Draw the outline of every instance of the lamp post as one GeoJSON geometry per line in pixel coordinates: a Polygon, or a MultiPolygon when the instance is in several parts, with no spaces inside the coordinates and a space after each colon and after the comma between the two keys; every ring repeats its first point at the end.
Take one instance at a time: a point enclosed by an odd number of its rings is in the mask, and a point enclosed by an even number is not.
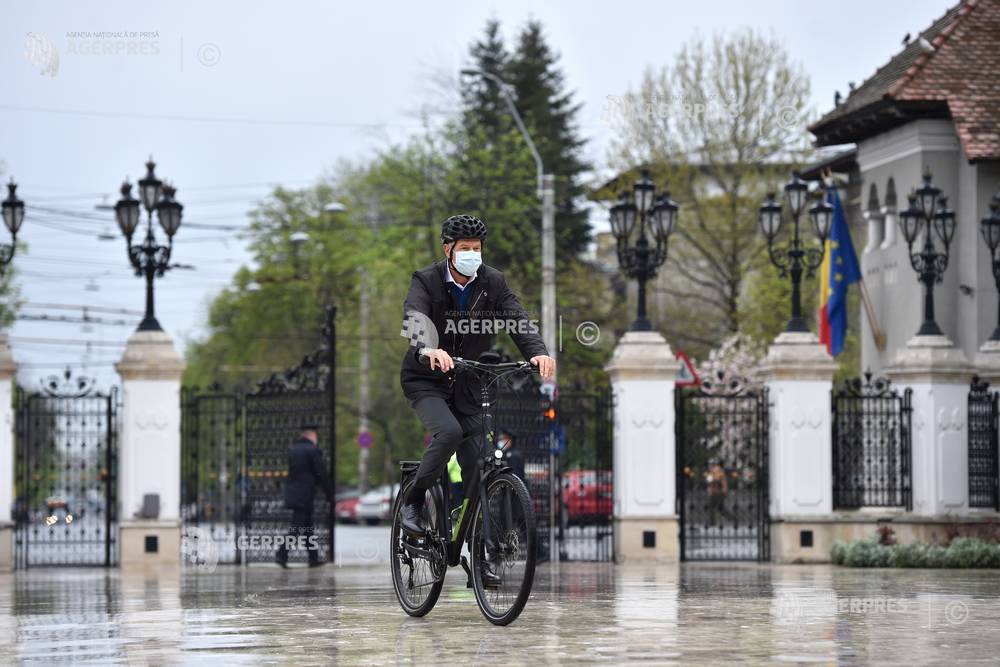
{"type": "Polygon", "coordinates": [[[675,226],[679,207],[670,197],[668,191],[657,196],[648,170],[644,169],[640,178],[635,184],[632,192],[625,191],[621,193],[618,203],[611,208],[610,216],[612,231],[617,243],[617,255],[620,267],[627,277],[634,278],[638,281],[638,293],[637,316],[630,328],[631,331],[649,331],[653,329],[646,313],[646,282],[655,277],[658,269],[666,260],[668,240],[675,226]],[[630,242],[637,218],[639,222],[635,242],[630,242]],[[650,245],[649,234],[655,245],[650,245]]]}
{"type": "Polygon", "coordinates": [[[133,235],[139,223],[140,213],[140,202],[131,195],[132,185],[126,180],[121,187],[121,198],[115,206],[116,219],[121,230],[126,239],[128,256],[137,276],[144,276],[146,281],[146,306],[144,319],[139,323],[138,330],[163,330],[154,315],[154,278],[163,276],[171,267],[170,262],[173,239],[181,224],[183,206],[174,199],[176,188],[162,182],[154,175],[155,165],[151,157],[146,164],[147,174],[138,183],[141,202],[147,213],[147,224],[145,237],[141,244],[132,245],[133,235]],[[168,240],[167,245],[159,245],[155,238],[152,219],[154,210],[157,214],[160,225],[168,240]]]}
{"type": "Polygon", "coordinates": [[[11,235],[11,242],[7,244],[0,244],[0,274],[2,274],[6,267],[13,259],[16,248],[16,236],[23,222],[24,216],[24,203],[16,195],[17,186],[12,177],[7,186],[8,190],[8,195],[1,204],[3,221],[11,235]]]}
{"type": "Polygon", "coordinates": [[[923,322],[916,335],[943,335],[935,319],[933,289],[935,283],[940,283],[948,266],[950,245],[955,232],[955,214],[947,205],[947,198],[942,196],[940,190],[932,185],[932,177],[929,170],[925,170],[921,187],[908,194],[908,208],[899,214],[900,226],[907,244],[911,265],[924,287],[923,322]],[[923,245],[919,252],[914,252],[913,245],[923,233],[923,245]],[[935,234],[943,246],[943,252],[938,251],[934,242],[935,234]]]}
{"type": "MultiPolygon", "coordinates": [[[[989,248],[993,275],[998,292],[1000,294],[1000,259],[997,255],[997,250],[1000,245],[1000,191],[993,196],[990,206],[990,216],[981,220],[981,228],[982,236],[989,248]]],[[[989,340],[994,341],[1000,341],[1000,307],[998,307],[998,323],[989,340]]]]}
{"type": "MultiPolygon", "coordinates": [[[[792,285],[791,306],[791,316],[785,328],[785,332],[809,332],[801,307],[801,284],[803,273],[810,278],[822,262],[823,254],[821,249],[814,247],[806,247],[800,232],[800,217],[805,207],[808,195],[808,185],[796,173],[784,187],[785,199],[789,206],[793,224],[791,240],[783,247],[776,247],[775,242],[782,225],[782,205],[776,201],[774,192],[768,194],[766,200],[759,210],[759,224],[767,240],[770,261],[779,271],[781,277],[790,276],[792,285]]],[[[822,245],[828,237],[832,220],[832,206],[821,200],[808,209],[814,232],[822,245]]]]}

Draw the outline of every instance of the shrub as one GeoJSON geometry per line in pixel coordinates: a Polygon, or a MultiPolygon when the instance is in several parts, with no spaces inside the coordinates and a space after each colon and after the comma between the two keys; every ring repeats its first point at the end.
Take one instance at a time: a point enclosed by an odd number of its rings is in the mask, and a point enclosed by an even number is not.
{"type": "Polygon", "coordinates": [[[864,539],[850,542],[846,547],[844,558],[844,564],[853,567],[892,567],[895,562],[895,555],[892,547],[882,545],[873,539],[864,539]]]}
{"type": "Polygon", "coordinates": [[[845,565],[845,560],[847,545],[848,544],[841,540],[835,540],[831,548],[831,561],[837,565],[845,565]]]}
{"type": "Polygon", "coordinates": [[[1000,544],[992,543],[975,537],[955,537],[947,547],[937,544],[915,543],[884,545],[879,543],[877,537],[846,542],[836,541],[831,550],[831,559],[834,564],[852,567],[962,568],[1000,568],[1000,544]]]}
{"type": "Polygon", "coordinates": [[[988,543],[981,539],[968,537],[957,537],[952,541],[947,550],[947,566],[959,568],[981,568],[1000,567],[1000,549],[997,545],[988,543]]]}

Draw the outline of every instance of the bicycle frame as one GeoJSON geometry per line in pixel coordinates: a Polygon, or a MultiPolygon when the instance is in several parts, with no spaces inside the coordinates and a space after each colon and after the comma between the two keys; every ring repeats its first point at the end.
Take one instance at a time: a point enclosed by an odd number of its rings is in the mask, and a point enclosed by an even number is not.
{"type": "MultiPolygon", "coordinates": [[[[444,520],[438,522],[438,538],[445,546],[446,560],[449,567],[460,565],[462,547],[469,537],[470,528],[481,507],[486,507],[486,491],[492,478],[510,469],[505,461],[494,454],[498,450],[491,448],[488,456],[479,457],[476,474],[471,476],[470,482],[464,490],[463,500],[457,525],[453,529],[450,518],[450,484],[445,470],[431,491],[435,503],[441,510],[444,520]]],[[[476,437],[482,438],[481,443],[495,443],[490,396],[490,387],[495,383],[481,381],[481,424],[478,433],[467,433],[459,445],[476,437]]],[[[487,544],[493,543],[489,512],[484,512],[484,531],[487,544]]],[[[513,364],[510,373],[531,369],[520,364],[513,364]]],[[[458,358],[472,370],[477,367],[458,358]]],[[[506,374],[495,378],[507,377],[506,374]]],[[[422,549],[409,547],[417,551],[422,549]]],[[[511,512],[508,506],[506,513],[511,512]]]]}

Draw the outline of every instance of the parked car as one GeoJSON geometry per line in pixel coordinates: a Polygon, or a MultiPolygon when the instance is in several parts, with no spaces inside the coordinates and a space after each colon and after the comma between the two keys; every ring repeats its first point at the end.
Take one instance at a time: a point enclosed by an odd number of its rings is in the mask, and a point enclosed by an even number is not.
{"type": "Polygon", "coordinates": [[[335,521],[339,523],[353,524],[358,522],[357,512],[357,508],[360,498],[359,491],[354,489],[339,492],[336,496],[335,509],[335,521]]]}
{"type": "Polygon", "coordinates": [[[375,488],[360,496],[355,510],[357,521],[372,525],[376,525],[382,522],[390,522],[393,500],[399,488],[399,483],[391,485],[385,485],[375,488]]]}
{"type": "Polygon", "coordinates": [[[607,470],[576,470],[562,473],[562,503],[567,515],[568,524],[584,524],[606,519],[612,514],[613,506],[612,472],[607,470]]]}

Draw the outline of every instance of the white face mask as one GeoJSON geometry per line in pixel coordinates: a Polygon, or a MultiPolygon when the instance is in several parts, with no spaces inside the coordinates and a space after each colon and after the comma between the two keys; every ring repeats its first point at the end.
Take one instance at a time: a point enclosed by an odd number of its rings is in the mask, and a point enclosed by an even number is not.
{"type": "Polygon", "coordinates": [[[482,263],[480,251],[453,251],[452,254],[455,268],[463,275],[470,277],[474,276],[482,263]]]}

